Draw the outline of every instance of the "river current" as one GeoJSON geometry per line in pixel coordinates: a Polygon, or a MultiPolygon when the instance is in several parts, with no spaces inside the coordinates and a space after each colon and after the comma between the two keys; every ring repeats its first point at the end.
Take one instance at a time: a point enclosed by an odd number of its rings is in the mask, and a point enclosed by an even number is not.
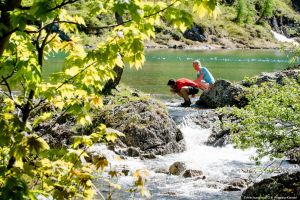
{"type": "MultiPolygon", "coordinates": [[[[177,107],[179,100],[172,103],[166,102],[170,114],[174,119],[183,133],[187,149],[181,153],[158,156],[154,159],[147,159],[143,160],[136,158],[115,159],[117,156],[112,152],[107,149],[105,153],[110,160],[112,169],[124,168],[132,172],[136,170],[147,171],[147,176],[146,187],[151,193],[151,198],[142,197],[139,193],[134,196],[122,189],[113,194],[114,199],[147,199],[170,200],[176,199],[181,200],[197,200],[201,199],[208,200],[240,199],[242,192],[245,187],[240,191],[224,191],[224,188],[228,187],[232,181],[241,181],[247,185],[252,181],[258,181],[264,178],[284,172],[299,169],[298,165],[292,165],[285,161],[269,161],[267,157],[263,161],[261,166],[256,166],[254,161],[249,158],[255,154],[255,149],[242,150],[234,148],[231,144],[224,147],[216,147],[208,146],[204,144],[211,133],[211,129],[203,129],[189,120],[189,116],[195,112],[201,112],[201,109],[193,108],[185,108],[177,107]],[[186,163],[187,169],[200,170],[204,173],[205,179],[197,178],[185,178],[181,176],[170,175],[165,173],[173,163],[178,161],[186,163]],[[264,168],[273,169],[272,174],[264,172],[264,168]]],[[[115,181],[125,189],[132,187],[134,180],[132,176],[124,176],[115,181]]],[[[99,150],[103,153],[104,147],[98,146],[99,150]]],[[[97,185],[103,189],[104,185],[97,185]]]]}

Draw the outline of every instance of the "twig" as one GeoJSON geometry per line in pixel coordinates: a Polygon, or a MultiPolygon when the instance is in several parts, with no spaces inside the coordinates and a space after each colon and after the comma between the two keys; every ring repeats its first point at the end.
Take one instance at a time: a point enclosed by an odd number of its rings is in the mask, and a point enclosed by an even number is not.
{"type": "Polygon", "coordinates": [[[80,74],[86,70],[88,68],[97,63],[95,62],[92,63],[86,67],[84,68],[75,75],[66,80],[60,85],[56,88],[56,90],[60,89],[63,85],[67,83],[78,76],[80,74]]]}
{"type": "Polygon", "coordinates": [[[76,2],[79,0],[70,0],[68,1],[64,1],[59,5],[55,6],[55,7],[48,10],[48,12],[50,12],[57,9],[61,8],[66,5],[69,4],[71,4],[76,2]]]}

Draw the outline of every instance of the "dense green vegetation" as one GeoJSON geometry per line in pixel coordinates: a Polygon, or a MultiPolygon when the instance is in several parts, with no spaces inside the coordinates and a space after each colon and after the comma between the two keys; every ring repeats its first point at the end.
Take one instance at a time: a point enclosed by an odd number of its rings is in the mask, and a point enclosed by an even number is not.
{"type": "Polygon", "coordinates": [[[291,150],[300,146],[300,76],[297,80],[291,79],[284,79],[277,83],[266,83],[261,86],[254,85],[251,88],[248,95],[249,103],[246,107],[238,109],[236,107],[233,112],[235,116],[242,121],[232,128],[234,143],[239,147],[245,149],[245,148],[254,147],[257,149],[257,154],[254,159],[258,161],[263,157],[268,156],[271,158],[283,158],[289,150],[291,150]]]}
{"type": "MultiPolygon", "coordinates": [[[[270,30],[273,30],[291,37],[300,37],[299,32],[300,16],[293,6],[291,0],[249,0],[223,0],[218,2],[220,3],[220,14],[217,19],[211,18],[197,19],[193,22],[195,27],[201,27],[198,31],[198,33],[204,36],[204,43],[213,44],[224,46],[228,48],[277,48],[282,45],[276,41],[270,30]]],[[[186,38],[179,32],[170,29],[167,24],[161,28],[167,31],[161,31],[155,41],[160,44],[167,44],[169,40],[179,40],[184,42],[189,45],[195,44],[194,42],[186,38]]]]}

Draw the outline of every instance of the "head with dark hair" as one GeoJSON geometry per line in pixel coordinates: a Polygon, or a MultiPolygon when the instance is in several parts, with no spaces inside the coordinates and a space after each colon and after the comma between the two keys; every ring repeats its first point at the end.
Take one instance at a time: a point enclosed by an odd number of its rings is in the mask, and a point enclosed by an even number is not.
{"type": "Polygon", "coordinates": [[[170,79],[167,84],[169,86],[174,86],[176,83],[177,82],[173,79],[170,79]]]}

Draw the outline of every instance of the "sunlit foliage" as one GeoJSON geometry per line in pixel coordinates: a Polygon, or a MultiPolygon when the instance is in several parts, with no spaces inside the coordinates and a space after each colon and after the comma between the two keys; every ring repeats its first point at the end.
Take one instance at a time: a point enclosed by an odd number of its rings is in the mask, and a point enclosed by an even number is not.
{"type": "Polygon", "coordinates": [[[235,108],[233,113],[237,118],[241,119],[241,122],[234,126],[232,130],[233,134],[233,140],[238,147],[245,149],[245,148],[254,147],[257,149],[257,154],[255,158],[258,162],[263,156],[268,156],[271,158],[280,158],[284,157],[287,151],[300,146],[300,80],[298,76],[298,80],[284,78],[277,83],[266,83],[261,86],[253,85],[248,94],[249,105],[241,109],[235,108]]]}
{"type": "MultiPolygon", "coordinates": [[[[106,134],[104,124],[93,131],[90,135],[77,136],[73,138],[73,145],[61,150],[65,153],[57,154],[35,130],[40,123],[47,122],[56,123],[62,116],[71,115],[76,119],[77,123],[74,130],[92,123],[92,110],[102,107],[102,99],[100,92],[107,81],[115,77],[114,67],[127,65],[137,68],[142,67],[144,60],[144,40],[155,37],[154,26],[158,25],[163,21],[183,31],[193,23],[193,15],[205,16],[210,15],[215,16],[217,0],[183,0],[161,1],[121,0],[24,0],[0,0],[0,82],[2,86],[0,108],[0,199],[35,199],[39,195],[60,199],[77,198],[92,199],[95,193],[92,172],[96,170],[101,171],[109,164],[105,157],[95,159],[91,162],[83,162],[87,156],[87,149],[95,142],[113,140],[119,135],[106,134]],[[116,16],[121,16],[123,20],[112,24],[105,24],[98,29],[108,28],[110,32],[99,44],[95,44],[95,49],[87,51],[81,44],[79,34],[79,29],[88,28],[85,21],[85,17],[106,16],[116,16]],[[50,79],[43,78],[44,62],[51,54],[63,51],[67,55],[61,73],[53,74],[50,79]],[[75,6],[79,12],[70,12],[65,8],[71,5],[75,6]],[[189,6],[193,7],[193,11],[183,10],[189,6]]],[[[136,181],[135,185],[142,194],[149,195],[144,188],[144,182],[140,173],[135,173],[136,181]]],[[[111,177],[116,174],[111,172],[111,177]]]]}

